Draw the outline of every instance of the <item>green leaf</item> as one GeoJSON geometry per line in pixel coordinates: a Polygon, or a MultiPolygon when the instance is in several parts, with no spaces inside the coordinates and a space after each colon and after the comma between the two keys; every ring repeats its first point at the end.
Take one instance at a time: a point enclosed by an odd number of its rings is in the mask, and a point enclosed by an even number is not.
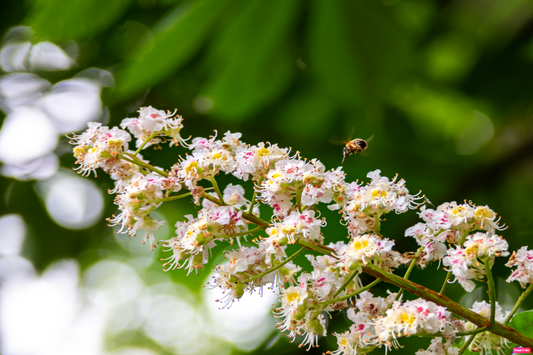
{"type": "Polygon", "coordinates": [[[332,98],[349,107],[370,104],[389,91],[390,86],[407,65],[407,57],[408,43],[406,38],[389,17],[384,6],[374,1],[332,1],[314,0],[311,11],[310,28],[308,37],[309,57],[308,62],[311,73],[315,76],[332,98]]]}
{"type": "Polygon", "coordinates": [[[271,102],[282,94],[283,90],[291,82],[293,74],[296,69],[296,56],[292,51],[291,35],[298,18],[300,1],[273,0],[267,3],[259,1],[245,1],[240,3],[235,16],[230,18],[217,39],[207,61],[214,64],[211,70],[213,78],[207,85],[205,91],[206,95],[212,99],[214,104],[213,115],[233,119],[243,119],[253,111],[271,102]]]}
{"type": "Polygon", "coordinates": [[[38,37],[56,40],[64,40],[68,39],[79,40],[84,40],[104,30],[114,23],[132,3],[132,0],[71,0],[67,1],[61,0],[35,0],[24,22],[32,27],[38,37]]]}
{"type": "Polygon", "coordinates": [[[509,325],[516,330],[529,338],[533,338],[533,310],[529,310],[527,311],[521,312],[513,316],[513,317],[509,325]]]}
{"type": "Polygon", "coordinates": [[[222,12],[229,0],[203,0],[180,6],[160,22],[159,28],[154,29],[155,35],[154,43],[142,44],[138,51],[142,53],[148,52],[141,61],[131,61],[126,63],[117,71],[116,78],[117,87],[114,93],[116,99],[122,99],[130,97],[152,86],[169,77],[177,70],[188,62],[200,49],[217,19],[221,16],[222,12]],[[146,50],[145,46],[154,46],[151,50],[146,50]]]}

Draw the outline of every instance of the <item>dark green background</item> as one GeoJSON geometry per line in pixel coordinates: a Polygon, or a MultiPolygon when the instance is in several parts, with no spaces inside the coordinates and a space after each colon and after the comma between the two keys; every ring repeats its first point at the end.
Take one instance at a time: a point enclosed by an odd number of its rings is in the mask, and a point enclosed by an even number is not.
{"type": "MultiPolygon", "coordinates": [[[[349,181],[365,178],[367,172],[380,168],[383,175],[392,177],[396,173],[406,180],[411,193],[421,190],[436,206],[444,202],[469,200],[493,208],[509,227],[502,233],[513,250],[528,244],[533,235],[531,199],[533,183],[533,75],[533,3],[523,0],[464,0],[458,1],[394,0],[327,1],[321,0],[215,0],[193,1],[165,0],[34,0],[0,2],[0,32],[21,24],[32,26],[38,40],[50,40],[60,45],[74,39],[80,46],[78,66],[68,72],[38,74],[55,83],[91,66],[109,70],[115,75],[115,87],[105,90],[102,98],[111,111],[111,126],[118,125],[125,116],[133,117],[139,106],[151,105],[160,109],[178,109],[185,119],[184,135],[208,136],[212,130],[242,132],[245,143],[268,141],[298,151],[306,158],[318,158],[330,169],[339,166],[343,148],[328,143],[329,139],[347,139],[355,126],[354,138],[374,136],[366,153],[348,158],[344,165],[349,181]],[[472,154],[459,154],[461,147],[480,136],[488,116],[495,135],[472,154]],[[200,95],[210,98],[215,104],[210,112],[202,114],[194,110],[193,101],[200,95]]],[[[1,213],[20,213],[31,228],[23,251],[40,270],[59,258],[76,258],[83,268],[119,250],[104,220],[87,230],[72,232],[52,223],[29,183],[0,178],[1,213]]],[[[402,236],[406,228],[418,222],[415,212],[389,218],[382,228],[386,236],[397,241],[399,251],[413,250],[415,242],[402,236]]],[[[185,150],[174,148],[144,154],[160,166],[170,167],[185,150]]],[[[439,288],[445,274],[433,271],[414,272],[414,279],[433,289],[439,288]]],[[[346,237],[335,213],[324,213],[329,222],[326,232],[331,241],[346,237]]],[[[193,211],[191,202],[174,203],[176,220],[193,211]]],[[[271,351],[293,353],[302,350],[281,340],[271,351]]],[[[427,345],[406,339],[407,354],[427,345]]],[[[331,328],[340,331],[347,326],[342,317],[335,317],[331,328]]],[[[505,279],[510,271],[499,260],[496,275],[505,279]]],[[[69,169],[74,164],[73,156],[62,155],[61,164],[69,169]]],[[[105,190],[113,184],[101,175],[95,181],[105,190]]],[[[198,290],[204,279],[188,277],[187,282],[198,290]]],[[[460,286],[452,285],[449,293],[459,298],[462,293],[460,286]]],[[[335,345],[324,343],[317,353],[336,349],[335,345]]],[[[106,217],[116,212],[109,196],[106,217]]],[[[183,282],[180,271],[175,271],[175,282],[183,282]]],[[[121,345],[110,340],[110,347],[121,345]]]]}

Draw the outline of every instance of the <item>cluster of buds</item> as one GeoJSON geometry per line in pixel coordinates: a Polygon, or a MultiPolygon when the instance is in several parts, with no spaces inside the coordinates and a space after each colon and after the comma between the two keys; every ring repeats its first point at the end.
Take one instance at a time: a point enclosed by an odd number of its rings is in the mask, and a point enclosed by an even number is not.
{"type": "MultiPolygon", "coordinates": [[[[369,352],[378,347],[400,348],[400,338],[417,334],[434,338],[427,350],[420,350],[417,354],[457,354],[466,333],[470,350],[490,353],[490,349],[502,349],[507,343],[505,339],[488,331],[475,331],[480,322],[475,313],[496,322],[503,322],[502,313],[494,298],[494,284],[490,270],[498,257],[509,255],[507,242],[495,232],[503,229],[489,206],[476,206],[471,203],[445,203],[434,209],[421,205],[427,199],[421,194],[410,194],[403,179],[383,177],[380,170],[368,173],[369,183],[348,182],[341,167],[329,171],[318,159],[307,160],[275,144],[259,143],[251,146],[242,141],[240,133],[226,132],[221,139],[197,137],[187,141],[181,137],[183,117],[147,106],[139,110],[139,117],[124,119],[119,128],[104,127],[97,123],[90,123],[87,131],[72,138],[79,173],[86,176],[100,168],[115,180],[115,203],[121,212],[109,221],[119,227],[117,231],[132,236],[142,230],[153,250],[157,243],[153,233],[165,222],[153,219],[149,214],[163,203],[192,196],[199,212],[176,224],[176,235],[162,242],[164,250],[172,254],[164,262],[165,271],[183,268],[189,272],[202,270],[211,258],[213,248],[225,245],[228,263],[217,266],[210,287],[224,289],[225,297],[220,301],[227,307],[247,293],[260,292],[267,286],[280,294],[280,303],[273,314],[279,319],[278,328],[293,340],[302,335],[302,346],[318,346],[319,337],[327,335],[326,319],[332,312],[345,311],[353,324],[345,333],[334,333],[339,347],[333,355],[350,355],[369,352]],[[402,290],[385,298],[374,296],[369,289],[383,280],[394,283],[393,275],[402,265],[410,265],[402,280],[408,282],[409,273],[415,265],[423,268],[430,262],[442,263],[448,272],[444,286],[452,275],[470,293],[476,286],[475,281],[486,280],[489,286],[490,303],[476,303],[471,310],[464,308],[463,319],[456,318],[447,309],[448,301],[432,298],[431,291],[418,284],[422,297],[414,300],[403,300],[402,290]],[[421,207],[419,213],[423,221],[405,231],[405,236],[413,236],[421,248],[415,253],[402,254],[394,249],[395,243],[381,234],[382,217],[389,212],[402,213],[421,207]],[[150,146],[160,147],[165,142],[191,150],[168,170],[151,165],[139,153],[150,146]],[[325,232],[326,220],[320,214],[320,204],[341,214],[340,224],[346,227],[347,242],[332,240],[325,232]],[[253,185],[246,190],[244,184],[230,184],[221,190],[216,178],[222,172],[244,182],[252,180],[253,185]],[[312,267],[311,273],[295,263],[296,256],[312,251],[321,255],[306,255],[312,267]],[[381,276],[365,287],[360,277],[363,272],[381,276]],[[271,214],[260,217],[260,203],[270,206],[271,214]],[[132,136],[136,139],[134,152],[128,149],[132,136]],[[288,251],[297,245],[301,248],[289,255],[288,251]]],[[[507,282],[518,280],[522,286],[532,283],[533,255],[524,248],[513,254],[508,266],[518,266],[507,282]]]]}

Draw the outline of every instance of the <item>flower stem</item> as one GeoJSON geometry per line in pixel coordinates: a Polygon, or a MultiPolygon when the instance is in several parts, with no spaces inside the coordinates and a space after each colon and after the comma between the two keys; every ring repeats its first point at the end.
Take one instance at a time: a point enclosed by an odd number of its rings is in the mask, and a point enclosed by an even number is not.
{"type": "Polygon", "coordinates": [[[276,270],[292,260],[303,252],[304,252],[306,248],[302,247],[296,252],[275,266],[271,268],[254,276],[245,282],[243,283],[249,283],[254,281],[276,270]]]}
{"type": "Polygon", "coordinates": [[[439,293],[439,294],[443,295],[448,284],[448,280],[449,280],[452,274],[452,273],[450,270],[447,274],[441,289],[439,293]]]}
{"type": "Polygon", "coordinates": [[[348,299],[357,295],[367,290],[381,282],[381,280],[380,279],[376,279],[371,283],[354,292],[338,298],[337,299],[333,299],[323,303],[322,302],[324,309],[327,305],[332,304],[341,301],[345,299],[348,299]]]}
{"type": "Polygon", "coordinates": [[[360,271],[361,273],[360,269],[356,268],[349,276],[341,286],[333,295],[333,297],[335,297],[343,290],[347,287],[347,286],[354,278],[360,271]]]}
{"type": "Polygon", "coordinates": [[[216,236],[216,238],[231,238],[235,237],[248,235],[258,231],[263,230],[267,227],[265,226],[259,226],[250,230],[238,233],[225,235],[216,236]]]}
{"type": "Polygon", "coordinates": [[[378,212],[374,217],[374,230],[377,235],[381,236],[380,229],[380,215],[378,212]]]}
{"type": "Polygon", "coordinates": [[[483,261],[487,279],[487,281],[489,298],[491,303],[491,307],[490,322],[492,325],[495,321],[496,305],[496,297],[494,280],[492,274],[490,265],[491,261],[489,257],[487,257],[482,260],[483,261]]]}
{"type": "Polygon", "coordinates": [[[327,255],[331,255],[334,251],[334,250],[328,247],[321,245],[319,245],[312,243],[299,239],[297,241],[298,245],[299,244],[306,247],[307,248],[318,252],[327,255]]]}
{"type": "Polygon", "coordinates": [[[296,192],[296,206],[299,212],[300,211],[301,213],[302,209],[301,202],[301,197],[303,190],[303,186],[302,186],[298,188],[296,192]]]}
{"type": "MultiPolygon", "coordinates": [[[[250,205],[250,207],[248,211],[249,214],[252,214],[253,210],[253,207],[255,203],[257,191],[254,188],[254,191],[250,205]]],[[[259,180],[258,182],[258,186],[260,187],[264,179],[263,175],[259,180]]]]}
{"type": "Polygon", "coordinates": [[[464,336],[476,334],[487,330],[489,328],[487,327],[479,327],[475,329],[474,330],[457,333],[456,332],[456,336],[464,336]]]}
{"type": "Polygon", "coordinates": [[[533,290],[533,284],[531,284],[520,296],[513,308],[503,323],[504,324],[508,324],[523,302],[529,295],[533,290]]]}
{"type": "MultiPolygon", "coordinates": [[[[405,274],[403,278],[407,280],[409,279],[410,274],[412,271],[418,260],[420,252],[423,250],[423,247],[420,247],[415,254],[413,259],[410,264],[408,269],[405,274]]],[[[404,291],[404,289],[400,289],[395,299],[395,300],[399,300],[404,291]]]]}
{"type": "Polygon", "coordinates": [[[220,201],[220,205],[226,205],[223,199],[223,196],[220,190],[217,182],[215,178],[214,172],[213,172],[210,177],[210,180],[220,201]]]}
{"type": "Polygon", "coordinates": [[[181,199],[187,197],[191,195],[191,192],[189,192],[179,195],[172,196],[160,199],[152,200],[149,202],[153,203],[166,202],[174,200],[181,199]]]}
{"type": "Polygon", "coordinates": [[[447,308],[452,313],[473,323],[479,327],[489,327],[486,329],[495,334],[503,337],[522,346],[533,347],[533,339],[530,338],[518,332],[509,326],[496,322],[491,324],[487,318],[474,312],[443,295],[441,295],[434,291],[408,280],[406,280],[392,273],[387,272],[372,264],[362,265],[363,272],[376,277],[388,283],[395,285],[404,289],[408,292],[412,294],[447,308]]]}
{"type": "Polygon", "coordinates": [[[165,172],[159,169],[154,167],[151,165],[142,161],[137,157],[134,155],[130,153],[125,152],[124,154],[119,156],[124,159],[125,157],[123,156],[125,155],[129,157],[131,160],[127,159],[124,160],[130,161],[130,162],[143,167],[149,170],[157,173],[165,177],[168,177],[168,173],[165,172]]]}
{"type": "Polygon", "coordinates": [[[468,348],[474,339],[476,335],[474,334],[466,341],[465,342],[463,346],[459,349],[458,354],[458,355],[462,355],[468,348]]]}
{"type": "Polygon", "coordinates": [[[134,155],[135,155],[139,154],[142,149],[143,149],[146,144],[156,136],[158,135],[158,134],[157,130],[156,132],[153,132],[140,146],[135,152],[134,155]]]}

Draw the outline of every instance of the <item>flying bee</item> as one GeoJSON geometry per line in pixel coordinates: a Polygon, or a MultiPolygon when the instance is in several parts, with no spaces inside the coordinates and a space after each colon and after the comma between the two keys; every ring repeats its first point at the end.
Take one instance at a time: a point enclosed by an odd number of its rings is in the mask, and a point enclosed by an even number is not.
{"type": "Polygon", "coordinates": [[[368,145],[367,141],[364,140],[359,138],[356,138],[346,143],[343,150],[343,158],[341,163],[342,165],[345,159],[345,158],[353,154],[364,151],[367,147],[368,145]]]}
{"type": "MultiPolygon", "coordinates": [[[[368,142],[374,137],[372,136],[366,140],[360,138],[356,138],[348,141],[341,141],[333,139],[330,139],[329,142],[335,144],[340,145],[344,145],[343,153],[343,157],[341,165],[347,157],[353,154],[364,151],[368,146],[367,140],[368,142]]],[[[355,128],[354,126],[350,135],[351,137],[355,128]]]]}

